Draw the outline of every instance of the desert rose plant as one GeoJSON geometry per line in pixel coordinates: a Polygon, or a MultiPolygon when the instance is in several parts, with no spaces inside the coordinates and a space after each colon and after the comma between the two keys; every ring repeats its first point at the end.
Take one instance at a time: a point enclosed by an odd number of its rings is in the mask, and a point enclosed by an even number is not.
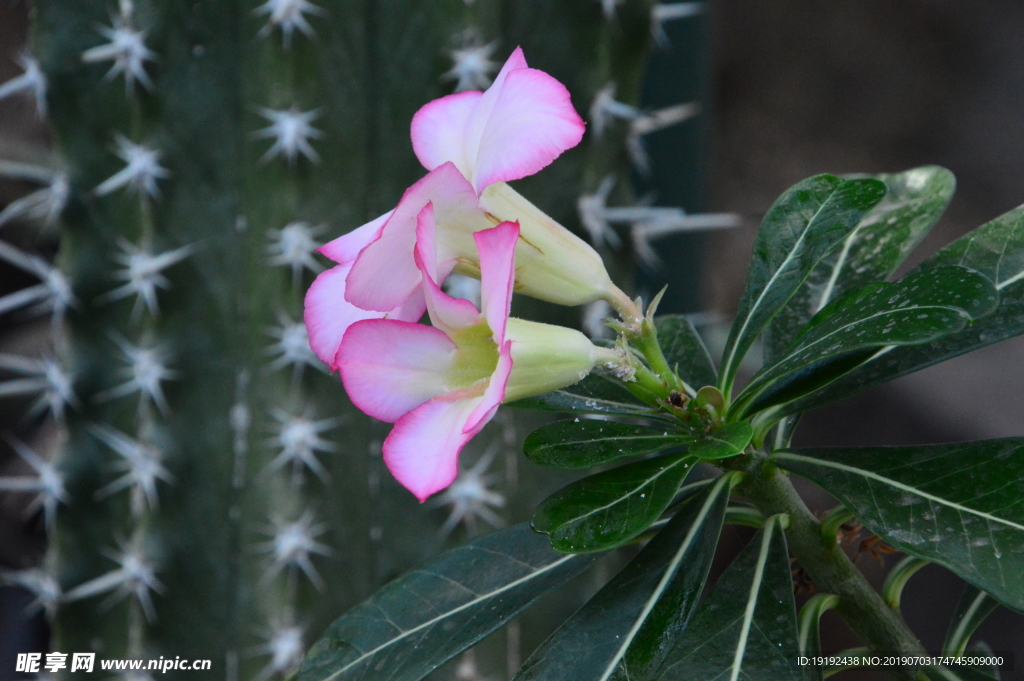
{"type": "MultiPolygon", "coordinates": [[[[488,290],[483,318],[427,289],[420,267],[449,293],[473,298],[475,280],[454,278],[491,266],[480,261],[474,234],[505,222],[543,251],[573,253],[555,262],[519,248],[515,267],[532,269],[530,294],[571,305],[596,300],[626,305],[591,246],[559,229],[518,191],[583,235],[576,205],[600,230],[654,209],[632,205],[627,179],[647,132],[689,115],[638,108],[648,49],[664,21],[690,21],[655,11],[653,0],[605,3],[558,0],[395,1],[271,0],[196,3],[189,0],[34,0],[28,48],[16,77],[0,84],[0,98],[39,112],[52,132],[52,150],[29,157],[0,159],[0,173],[33,186],[0,212],[0,259],[39,280],[0,300],[0,314],[42,313],[36,353],[0,353],[0,394],[6,407],[30,412],[18,427],[0,482],[5,507],[30,507],[49,543],[46,558],[0,571],[0,581],[31,591],[29,616],[43,611],[52,626],[51,653],[95,652],[100,659],[206,659],[217,677],[262,680],[292,676],[305,652],[337,614],[444,547],[511,520],[559,484],[545,471],[518,465],[515,440],[538,418],[499,416],[464,457],[460,477],[425,507],[388,475],[381,451],[391,427],[361,417],[331,374],[346,326],[360,320],[416,323],[427,309],[451,323],[428,340],[467,349],[464,361],[437,369],[417,388],[404,383],[383,415],[404,427],[417,417],[407,394],[462,409],[478,399],[476,379],[496,376],[486,403],[571,382],[609,354],[571,330],[502,320],[502,303],[488,290]],[[488,336],[502,327],[515,368],[502,385],[488,336]],[[417,225],[436,230],[436,254],[415,261],[417,225]],[[393,208],[393,215],[324,246],[325,242],[393,208]],[[524,130],[545,135],[538,146],[514,148],[524,130]],[[571,289],[572,268],[602,278],[571,289]],[[560,368],[548,361],[551,344],[570,350],[560,368]],[[407,255],[388,275],[391,252],[407,255]],[[418,198],[430,195],[433,223],[418,198]],[[506,182],[532,173],[514,192],[506,182]],[[566,149],[557,166],[535,173],[566,149]],[[463,387],[458,402],[441,398],[463,387]]],[[[463,658],[462,677],[507,669],[558,619],[535,611],[486,650],[463,658]]],[[[634,260],[628,248],[607,262],[620,283],[634,260]]],[[[550,306],[547,312],[578,321],[580,309],[550,306]]],[[[485,406],[465,420],[482,427],[492,415],[485,406]]],[[[388,441],[389,460],[408,451],[388,441]]],[[[357,372],[356,359],[343,357],[346,374],[357,372]]]]}
{"type": "Polygon", "coordinates": [[[533,464],[590,473],[550,496],[536,509],[531,522],[479,537],[394,581],[335,622],[307,656],[299,674],[301,681],[363,679],[418,680],[512,620],[531,603],[623,545],[643,546],[631,561],[530,655],[515,680],[823,679],[840,669],[820,656],[819,618],[834,608],[865,646],[843,656],[882,667],[899,679],[997,679],[999,660],[970,637],[997,604],[1024,611],[1024,438],[913,447],[795,450],[790,443],[801,413],[1024,331],[1024,208],[1013,211],[959,239],[898,280],[896,270],[941,215],[953,194],[953,175],[938,166],[879,176],[816,175],[787,190],[766,213],[758,234],[742,299],[720,362],[715,363],[685,316],[656,316],[659,298],[632,301],[615,286],[594,251],[503,183],[539,171],[579,139],[579,121],[554,81],[531,70],[516,52],[484,95],[445,97],[426,106],[412,119],[413,146],[429,173],[406,192],[396,209],[324,249],[341,264],[314,283],[306,300],[307,324],[331,329],[314,349],[338,371],[350,398],[364,413],[395,425],[384,445],[385,462],[398,481],[421,501],[444,489],[455,477],[459,452],[502,404],[569,414],[526,437],[524,453],[533,464]],[[929,655],[899,614],[902,586],[928,562],[944,566],[968,582],[942,649],[929,655]],[[606,300],[619,316],[606,322],[618,338],[596,346],[575,331],[508,317],[513,292],[567,305],[606,300]],[[891,571],[881,593],[871,588],[842,545],[860,523],[872,533],[870,541],[907,554],[891,571]],[[758,532],[711,588],[705,584],[724,523],[748,524],[758,532]],[[815,481],[841,503],[821,518],[813,515],[790,481],[790,473],[815,481]],[[481,278],[481,307],[445,295],[440,286],[450,271],[481,278]],[[760,339],[764,363],[744,384],[738,381],[741,363],[760,339]],[[801,583],[816,592],[798,613],[794,596],[794,560],[801,583]],[[425,307],[430,325],[414,320],[425,307]],[[317,286],[335,276],[345,284],[317,286]]]}

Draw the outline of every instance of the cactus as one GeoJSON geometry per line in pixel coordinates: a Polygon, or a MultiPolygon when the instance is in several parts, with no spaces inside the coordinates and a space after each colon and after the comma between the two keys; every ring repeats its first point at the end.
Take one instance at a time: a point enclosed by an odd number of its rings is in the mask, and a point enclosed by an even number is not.
{"type": "MultiPolygon", "coordinates": [[[[36,304],[53,315],[57,354],[53,359],[0,358],[0,368],[20,379],[66,433],[53,465],[16,442],[38,480],[6,489],[35,491],[53,532],[45,567],[7,576],[31,589],[55,620],[54,651],[98,653],[99,657],[211,659],[217,675],[262,679],[290,673],[332,617],[437,550],[458,525],[470,534],[524,513],[561,481],[515,467],[519,417],[502,416],[489,448],[439,500],[449,512],[420,506],[383,472],[380,428],[349,419],[353,411],[337,384],[309,351],[300,317],[304,289],[323,266],[313,250],[323,242],[384,212],[422,172],[408,142],[408,119],[421,104],[452,90],[485,87],[505,54],[521,44],[531,62],[568,84],[578,110],[591,113],[589,137],[548,171],[521,184],[522,193],[569,227],[587,227],[597,243],[617,245],[613,224],[638,222],[646,213],[606,207],[630,201],[628,177],[641,133],[659,119],[637,109],[646,54],[662,20],[688,15],[654,10],[649,0],[513,0],[188,2],[173,0],[40,0],[34,4],[31,57],[24,57],[25,76],[0,88],[0,95],[34,95],[51,122],[60,163],[49,171],[9,164],[3,167],[44,185],[0,214],[0,224],[19,217],[62,225],[57,266],[2,243],[0,257],[40,278],[40,285],[0,301],[0,311],[36,304]],[[505,475],[493,474],[496,453],[504,455],[505,475]]],[[[627,286],[633,262],[629,248],[616,251],[615,273],[627,286]]],[[[524,634],[523,647],[535,645],[548,624],[541,613],[524,634]]],[[[511,628],[507,658],[517,668],[519,629],[511,628]]],[[[562,312],[559,321],[577,324],[576,312],[562,312]]]]}

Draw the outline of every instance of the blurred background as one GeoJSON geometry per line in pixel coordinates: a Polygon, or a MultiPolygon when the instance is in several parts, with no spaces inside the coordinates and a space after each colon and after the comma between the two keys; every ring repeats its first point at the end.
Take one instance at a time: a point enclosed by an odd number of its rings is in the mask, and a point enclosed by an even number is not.
{"type": "MultiPolygon", "coordinates": [[[[701,320],[728,319],[742,290],[746,264],[760,217],[773,200],[790,185],[815,173],[897,172],[917,165],[940,164],[955,172],[959,187],[948,212],[905,267],[915,265],[950,240],[1024,202],[1024,6],[1012,1],[840,0],[832,2],[713,0],[701,17],[665,24],[669,47],[652,49],[639,103],[645,112],[699,100],[703,114],[645,136],[652,172],[634,174],[635,193],[663,206],[681,206],[691,213],[735,213],[740,226],[708,234],[671,236],[654,244],[663,266],[639,266],[637,287],[647,293],[668,282],[672,298],[662,310],[702,314],[701,320]]],[[[1024,435],[1024,343],[1019,338],[985,349],[808,415],[797,432],[797,445],[917,444],[1024,435]]],[[[913,578],[903,594],[903,614],[929,650],[938,650],[962,586],[960,579],[932,565],[913,578]]],[[[46,549],[46,533],[37,515],[25,514],[32,495],[0,494],[0,567],[19,570],[39,564],[46,549]]],[[[52,141],[31,100],[15,97],[0,101],[0,157],[46,162],[52,141]]],[[[23,619],[21,613],[33,596],[15,587],[0,587],[0,678],[8,678],[2,661],[47,639],[46,618],[23,619]]],[[[14,59],[25,46],[31,3],[26,0],[0,0],[0,84],[22,73],[14,59]]],[[[1000,608],[977,633],[996,651],[1016,651],[1019,669],[1002,678],[1024,680],[1024,619],[1000,608]]],[[[47,343],[49,322],[10,314],[0,317],[0,353],[19,353],[47,343]]],[[[4,238],[50,256],[56,242],[38,239],[34,226],[15,222],[4,227],[4,238]]],[[[830,652],[855,646],[837,618],[827,614],[823,647],[830,652]]],[[[0,263],[0,296],[22,289],[36,281],[17,268],[0,263]]],[[[25,401],[0,400],[0,431],[19,431],[25,401]]],[[[0,452],[0,476],[24,475],[25,464],[5,444],[0,452]]],[[[1,180],[0,209],[34,189],[25,182],[1,180]]],[[[750,536],[742,529],[728,529],[721,563],[750,536]]],[[[45,426],[31,435],[37,452],[51,449],[57,437],[45,426]]],[[[858,563],[879,586],[886,572],[879,562],[862,555],[858,563]]],[[[820,510],[830,507],[830,500],[808,485],[805,490],[820,510]]],[[[864,671],[843,673],[838,679],[876,679],[884,676],[864,671]]],[[[445,672],[470,680],[471,672],[454,668],[445,672]]],[[[519,521],[511,507],[504,512],[508,521],[519,521]]],[[[885,564],[892,566],[900,556],[884,556],[885,564]]],[[[434,518],[437,525],[446,515],[434,509],[434,518]]],[[[525,641],[519,659],[530,652],[525,641]]]]}

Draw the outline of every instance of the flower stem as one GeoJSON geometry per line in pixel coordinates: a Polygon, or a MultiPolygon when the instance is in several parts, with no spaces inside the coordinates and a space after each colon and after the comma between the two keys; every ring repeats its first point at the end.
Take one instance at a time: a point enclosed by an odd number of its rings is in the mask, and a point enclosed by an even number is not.
{"type": "Polygon", "coordinates": [[[608,292],[605,299],[616,311],[627,327],[639,328],[640,323],[643,321],[643,315],[641,311],[634,301],[619,288],[613,286],[611,291],[608,292]]]}
{"type": "MultiPolygon", "coordinates": [[[[736,490],[756,505],[766,517],[780,513],[788,514],[791,521],[786,533],[790,550],[812,578],[818,590],[836,595],[840,599],[836,609],[856,635],[874,650],[910,656],[926,655],[925,650],[897,612],[888,607],[882,598],[868,583],[836,541],[822,536],[820,525],[785,475],[778,468],[757,460],[747,469],[748,475],[736,490]]],[[[916,668],[893,667],[888,670],[898,679],[909,681],[916,679],[916,668]]]]}
{"type": "Polygon", "coordinates": [[[685,391],[691,397],[695,396],[696,391],[679,378],[672,367],[668,363],[658,342],[656,330],[653,323],[646,318],[641,324],[640,332],[633,342],[637,349],[641,352],[653,371],[664,379],[674,390],[685,391]]]}

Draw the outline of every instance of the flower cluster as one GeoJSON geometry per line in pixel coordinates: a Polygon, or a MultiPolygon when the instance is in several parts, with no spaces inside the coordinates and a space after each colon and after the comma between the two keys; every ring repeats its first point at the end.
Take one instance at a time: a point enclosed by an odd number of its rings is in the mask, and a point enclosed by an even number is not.
{"type": "Polygon", "coordinates": [[[396,425],[382,446],[385,461],[397,480],[422,500],[453,483],[460,449],[490,420],[501,403],[577,383],[597,365],[616,365],[616,352],[596,346],[576,330],[509,318],[512,291],[568,306],[607,300],[626,320],[639,316],[635,306],[612,282],[597,252],[514,191],[506,182],[535,174],[582,139],[584,126],[564,86],[548,74],[528,67],[520,49],[516,49],[486,91],[464,91],[428,103],[415,114],[411,128],[413,149],[428,173],[405,192],[395,209],[318,249],[338,265],[318,276],[305,297],[305,320],[312,350],[340,376],[353,403],[370,416],[396,425]],[[441,285],[453,272],[481,279],[481,306],[446,295],[441,285]],[[417,323],[426,311],[431,325],[417,323]]]}

